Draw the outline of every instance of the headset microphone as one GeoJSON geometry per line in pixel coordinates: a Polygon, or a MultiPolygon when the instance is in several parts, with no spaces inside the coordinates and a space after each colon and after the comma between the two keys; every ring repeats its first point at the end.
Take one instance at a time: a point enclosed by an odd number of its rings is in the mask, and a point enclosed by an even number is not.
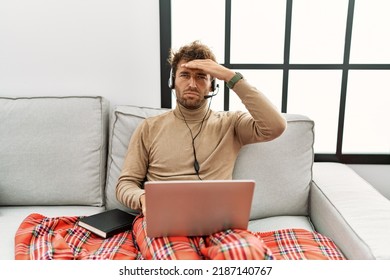
{"type": "Polygon", "coordinates": [[[212,82],[212,86],[213,92],[217,90],[217,92],[209,95],[204,96],[204,100],[205,99],[211,98],[217,95],[219,90],[219,84],[216,84],[215,78],[212,82]]]}
{"type": "Polygon", "coordinates": [[[204,100],[205,99],[211,98],[217,95],[217,93],[213,94],[204,96],[204,100]]]}

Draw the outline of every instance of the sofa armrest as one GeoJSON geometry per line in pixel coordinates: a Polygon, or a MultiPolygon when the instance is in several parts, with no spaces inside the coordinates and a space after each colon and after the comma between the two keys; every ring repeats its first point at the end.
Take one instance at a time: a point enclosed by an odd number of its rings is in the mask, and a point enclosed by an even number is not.
{"type": "Polygon", "coordinates": [[[354,172],[351,168],[343,164],[337,163],[314,163],[313,168],[313,178],[310,197],[310,215],[313,223],[317,231],[327,236],[333,240],[348,259],[390,259],[390,201],[381,194],[371,185],[354,172]]]}

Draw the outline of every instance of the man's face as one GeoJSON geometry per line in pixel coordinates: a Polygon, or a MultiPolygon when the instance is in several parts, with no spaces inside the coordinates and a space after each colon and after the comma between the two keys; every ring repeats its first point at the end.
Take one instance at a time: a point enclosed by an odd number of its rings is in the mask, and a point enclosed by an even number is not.
{"type": "Polygon", "coordinates": [[[176,97],[179,103],[180,104],[189,109],[195,109],[200,107],[206,100],[204,96],[208,95],[211,89],[211,79],[210,75],[200,70],[183,67],[181,65],[187,61],[181,60],[178,64],[175,77],[175,85],[176,97]]]}

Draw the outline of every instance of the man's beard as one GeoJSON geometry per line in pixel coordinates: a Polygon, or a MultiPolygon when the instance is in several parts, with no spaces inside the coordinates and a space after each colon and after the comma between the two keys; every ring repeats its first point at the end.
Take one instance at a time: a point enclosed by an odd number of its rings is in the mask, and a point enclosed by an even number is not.
{"type": "Polygon", "coordinates": [[[189,98],[185,98],[182,96],[186,93],[176,93],[176,96],[178,103],[188,109],[196,109],[202,106],[206,101],[207,100],[201,97],[203,96],[202,94],[198,92],[200,97],[201,98],[193,98],[195,99],[189,98]]]}

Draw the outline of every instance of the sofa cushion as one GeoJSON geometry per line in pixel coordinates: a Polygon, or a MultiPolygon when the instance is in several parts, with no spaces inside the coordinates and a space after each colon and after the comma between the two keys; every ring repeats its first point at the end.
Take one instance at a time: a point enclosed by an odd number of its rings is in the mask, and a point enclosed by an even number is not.
{"type": "Polygon", "coordinates": [[[107,137],[109,105],[107,101],[100,97],[47,97],[13,98],[0,97],[0,205],[78,205],[101,206],[104,202],[103,198],[106,170],[107,137]]]}
{"type": "Polygon", "coordinates": [[[286,229],[304,229],[310,231],[315,231],[313,224],[311,222],[310,217],[306,216],[276,216],[262,219],[258,219],[249,221],[248,229],[254,232],[267,232],[286,229]]]}
{"type": "Polygon", "coordinates": [[[116,185],[121,172],[125,156],[127,152],[129,141],[135,129],[145,118],[161,114],[169,110],[167,109],[159,109],[122,105],[124,106],[117,106],[114,110],[112,114],[110,128],[110,140],[108,156],[106,195],[106,205],[107,209],[117,208],[128,211],[130,210],[122,205],[116,198],[116,185]]]}
{"type": "Polygon", "coordinates": [[[312,167],[314,156],[313,146],[314,142],[314,122],[305,116],[289,114],[284,114],[288,123],[287,128],[283,134],[278,138],[272,141],[247,145],[241,149],[236,162],[233,175],[233,179],[253,179],[257,182],[250,217],[251,220],[276,216],[293,215],[295,216],[308,215],[308,203],[310,184],[312,177],[312,167]]]}
{"type": "Polygon", "coordinates": [[[310,205],[312,221],[318,231],[332,238],[344,252],[348,259],[389,259],[390,247],[390,241],[389,237],[390,227],[390,205],[389,200],[370,184],[362,178],[350,167],[342,163],[320,162],[316,162],[313,166],[313,183],[310,195],[311,196],[310,205]]]}
{"type": "Polygon", "coordinates": [[[15,235],[20,225],[27,216],[33,213],[37,213],[49,217],[72,216],[83,216],[95,214],[104,211],[104,207],[84,206],[76,206],[69,205],[65,206],[16,206],[0,207],[0,227],[1,231],[0,246],[0,260],[11,260],[15,259],[15,235]]]}

